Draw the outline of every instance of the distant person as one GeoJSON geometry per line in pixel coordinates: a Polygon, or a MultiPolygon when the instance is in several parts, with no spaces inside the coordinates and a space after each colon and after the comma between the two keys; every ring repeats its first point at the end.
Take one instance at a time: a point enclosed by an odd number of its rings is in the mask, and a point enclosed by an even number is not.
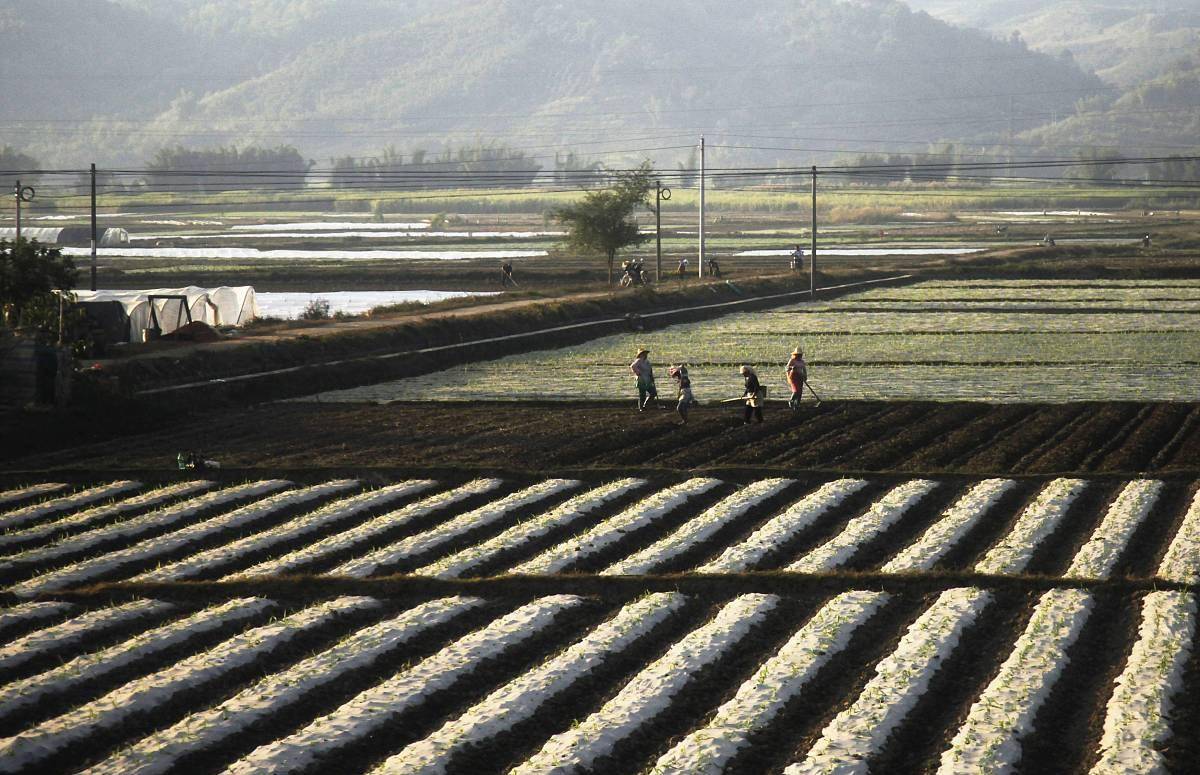
{"type": "Polygon", "coordinates": [[[766,391],[761,385],[758,377],[753,368],[748,365],[743,365],[739,371],[744,379],[744,393],[743,398],[745,402],[744,419],[743,424],[748,426],[751,422],[751,416],[755,417],[758,423],[763,423],[763,413],[762,408],[765,401],[766,391]]]}
{"type": "Polygon", "coordinates": [[[649,350],[641,349],[637,354],[634,361],[630,365],[630,371],[635,375],[639,399],[638,404],[640,412],[644,411],[651,400],[657,400],[657,391],[652,366],[648,360],[649,350]]]}
{"type": "Polygon", "coordinates": [[[1042,245],[1048,247],[1055,247],[1056,243],[1054,239],[1050,234],[1046,234],[1042,241],[1042,245]]]}
{"type": "Polygon", "coordinates": [[[1146,233],[1142,239],[1142,244],[1143,248],[1148,249],[1152,246],[1152,240],[1150,234],[1146,233]]]}
{"type": "Polygon", "coordinates": [[[791,357],[786,366],[786,376],[791,392],[791,397],[789,401],[789,405],[793,412],[799,411],[807,378],[807,366],[801,349],[798,347],[791,352],[791,357]]]}
{"type": "Polygon", "coordinates": [[[644,271],[644,266],[641,260],[636,258],[630,262],[628,271],[630,275],[632,285],[637,286],[645,286],[644,271]]]}
{"type": "Polygon", "coordinates": [[[680,258],[678,265],[678,275],[681,281],[686,277],[688,270],[689,263],[688,258],[685,256],[680,258]]]}
{"type": "Polygon", "coordinates": [[[802,267],[805,254],[801,246],[797,244],[794,251],[791,254],[790,267],[793,272],[798,272],[802,267]]]}
{"type": "Polygon", "coordinates": [[[678,391],[678,401],[676,410],[680,417],[680,425],[687,424],[690,407],[696,403],[693,394],[686,364],[682,364],[670,368],[668,372],[670,376],[676,383],[678,391]]]}
{"type": "Polygon", "coordinates": [[[511,262],[506,261],[501,265],[502,275],[501,279],[502,283],[502,287],[507,287],[511,286],[516,287],[516,282],[513,276],[513,267],[511,262]]]}
{"type": "Polygon", "coordinates": [[[716,257],[714,257],[709,260],[709,267],[711,276],[718,279],[722,277],[720,266],[716,257]]]}

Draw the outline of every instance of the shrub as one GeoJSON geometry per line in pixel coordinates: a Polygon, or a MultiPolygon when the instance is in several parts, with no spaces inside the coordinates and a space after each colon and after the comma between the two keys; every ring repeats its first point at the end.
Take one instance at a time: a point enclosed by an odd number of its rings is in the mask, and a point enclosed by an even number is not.
{"type": "Polygon", "coordinates": [[[323,299],[317,298],[311,300],[300,314],[298,319],[305,320],[325,320],[331,318],[330,307],[330,301],[323,299]]]}

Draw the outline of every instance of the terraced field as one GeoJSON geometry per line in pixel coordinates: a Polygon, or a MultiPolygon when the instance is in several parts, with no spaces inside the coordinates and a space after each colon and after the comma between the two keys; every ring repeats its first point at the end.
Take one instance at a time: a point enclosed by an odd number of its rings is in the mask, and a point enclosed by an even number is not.
{"type": "Polygon", "coordinates": [[[0,772],[851,772],[1067,772],[1188,771],[1200,741],[1200,665],[1193,647],[1200,562],[1200,494],[1193,478],[801,476],[594,476],[584,478],[416,478],[366,486],[358,479],[35,482],[0,493],[0,637],[0,772]]]}
{"type": "MultiPolygon", "coordinates": [[[[963,400],[1005,402],[1136,401],[1193,401],[1200,381],[1200,282],[1180,280],[1063,282],[980,280],[976,281],[927,281],[904,287],[880,287],[821,302],[741,314],[644,333],[609,336],[578,346],[523,354],[403,380],[322,394],[315,400],[353,402],[407,400],[540,400],[619,399],[630,394],[629,363],[638,349],[648,347],[656,364],[688,362],[696,397],[705,402],[737,394],[739,365],[754,364],[775,394],[787,396],[782,369],[793,346],[804,346],[814,387],[825,397],[843,400],[963,400]]],[[[659,376],[664,391],[668,382],[665,373],[659,376]]]]}

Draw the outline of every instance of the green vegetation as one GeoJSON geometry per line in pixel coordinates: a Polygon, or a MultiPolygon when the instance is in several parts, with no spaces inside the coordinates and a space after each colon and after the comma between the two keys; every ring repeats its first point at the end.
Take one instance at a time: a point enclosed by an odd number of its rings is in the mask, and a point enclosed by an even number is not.
{"type": "Polygon", "coordinates": [[[1200,375],[1200,284],[1185,286],[1148,282],[1046,289],[1033,282],[996,286],[1014,297],[1051,290],[1053,296],[1029,310],[995,311],[991,301],[939,303],[948,291],[965,289],[933,284],[871,290],[815,305],[803,304],[768,312],[736,314],[708,322],[678,325],[654,332],[610,336],[577,346],[523,354],[475,365],[468,375],[449,371],[340,393],[346,400],[441,399],[504,400],[581,396],[616,400],[629,396],[625,365],[639,347],[650,347],[655,364],[687,363],[698,398],[710,400],[736,394],[738,365],[755,363],[762,378],[782,392],[782,368],[792,347],[803,344],[814,384],[823,396],[844,399],[1026,400],[1031,401],[1119,400],[1188,400],[1200,375]],[[1177,298],[1170,312],[1147,312],[1143,298],[1161,296],[1177,298]],[[910,299],[864,312],[869,299],[890,293],[910,299]],[[536,384],[524,384],[513,375],[543,374],[536,384]],[[1085,312],[1072,301],[1092,299],[1100,293],[1110,301],[1090,301],[1085,312]]]}
{"type": "Polygon", "coordinates": [[[568,228],[567,245],[581,253],[602,253],[606,256],[609,286],[613,286],[615,255],[622,249],[636,245],[646,240],[633,216],[636,210],[645,205],[653,182],[651,178],[652,170],[648,162],[635,171],[618,174],[611,188],[587,193],[580,201],[561,207],[554,212],[554,217],[568,228]]]}
{"type": "Polygon", "coordinates": [[[74,288],[76,270],[70,258],[63,257],[60,251],[22,239],[14,243],[0,240],[0,327],[20,327],[37,326],[49,323],[51,317],[56,317],[57,307],[53,292],[57,290],[68,292],[74,288]]]}

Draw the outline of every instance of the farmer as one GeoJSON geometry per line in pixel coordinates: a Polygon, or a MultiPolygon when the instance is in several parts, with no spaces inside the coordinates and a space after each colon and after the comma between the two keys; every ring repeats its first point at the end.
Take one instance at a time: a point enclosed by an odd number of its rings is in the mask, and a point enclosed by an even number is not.
{"type": "Polygon", "coordinates": [[[1145,233],[1142,239],[1142,246],[1147,249],[1152,246],[1152,241],[1150,233],[1145,233]]]}
{"type": "Polygon", "coordinates": [[[744,379],[744,393],[743,398],[745,402],[744,420],[743,424],[750,425],[752,414],[759,424],[763,422],[763,416],[762,407],[765,399],[766,391],[761,385],[755,370],[748,365],[742,365],[740,372],[744,379]]]}
{"type": "Polygon", "coordinates": [[[637,354],[635,359],[630,365],[630,371],[635,375],[639,397],[639,411],[644,411],[650,400],[657,400],[657,394],[652,367],[648,359],[649,349],[640,349],[637,354]]]}
{"type": "Polygon", "coordinates": [[[791,255],[790,268],[791,266],[792,271],[799,271],[803,265],[804,251],[798,243],[791,255]]]}
{"type": "Polygon", "coordinates": [[[711,276],[718,279],[722,277],[721,269],[716,256],[709,259],[709,268],[711,276]]]}
{"type": "Polygon", "coordinates": [[[678,401],[676,409],[681,418],[680,425],[687,424],[689,408],[696,403],[692,391],[686,364],[671,367],[668,372],[671,378],[676,381],[678,390],[678,401]]]}
{"type": "Polygon", "coordinates": [[[502,283],[502,287],[515,286],[516,284],[513,275],[513,267],[510,261],[503,262],[501,267],[502,273],[501,281],[502,283]]]}
{"type": "Polygon", "coordinates": [[[683,280],[687,274],[689,261],[688,263],[688,257],[684,256],[680,258],[678,265],[678,274],[680,279],[683,280]]]}
{"type": "Polygon", "coordinates": [[[791,397],[789,401],[789,405],[793,412],[798,411],[803,397],[804,388],[807,378],[807,367],[801,348],[797,347],[791,352],[791,357],[786,366],[786,376],[791,392],[791,397]]]}

